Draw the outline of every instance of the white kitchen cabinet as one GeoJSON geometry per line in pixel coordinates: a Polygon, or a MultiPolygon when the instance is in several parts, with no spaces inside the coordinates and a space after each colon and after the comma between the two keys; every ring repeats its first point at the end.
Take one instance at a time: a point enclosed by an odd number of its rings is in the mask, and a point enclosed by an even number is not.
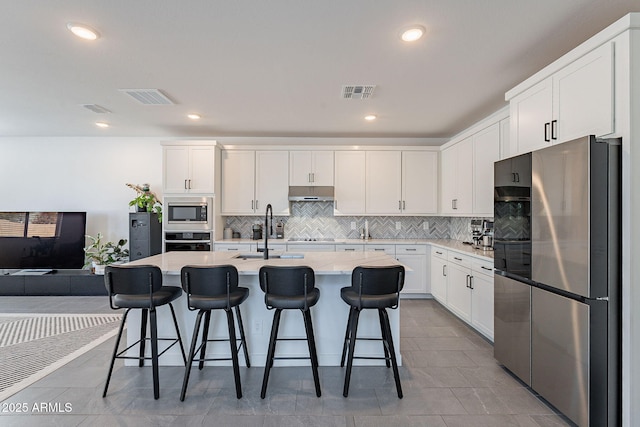
{"type": "Polygon", "coordinates": [[[255,155],[254,151],[237,150],[223,150],[221,166],[222,172],[222,186],[221,209],[223,215],[255,215],[255,155]]]}
{"type": "Polygon", "coordinates": [[[473,135],[473,211],[474,215],[481,216],[492,217],[494,205],[494,162],[500,159],[500,123],[495,124],[473,135]]]}
{"type": "Polygon", "coordinates": [[[366,155],[364,151],[335,151],[335,160],[334,215],[361,215],[365,213],[366,175],[366,155]]]}
{"type": "Polygon", "coordinates": [[[567,65],[552,75],[518,94],[507,94],[510,103],[511,143],[513,154],[520,154],[587,135],[605,136],[614,132],[614,43],[606,43],[567,65]]]}
{"type": "Polygon", "coordinates": [[[289,185],[296,186],[334,186],[334,151],[289,151],[289,185]]]}
{"type": "Polygon", "coordinates": [[[473,207],[473,138],[469,137],[445,149],[441,153],[441,212],[446,214],[461,215],[472,213],[473,207]]]}
{"type": "Polygon", "coordinates": [[[215,169],[217,150],[215,143],[199,144],[175,144],[163,143],[163,194],[215,194],[215,169]]]}
{"type": "Polygon", "coordinates": [[[438,154],[434,151],[368,151],[366,157],[366,213],[376,215],[420,215],[437,213],[438,175],[438,154]]]}
{"type": "Polygon", "coordinates": [[[341,245],[336,245],[336,252],[363,252],[364,250],[364,244],[345,244],[341,245]]]}
{"type": "Polygon", "coordinates": [[[430,276],[431,280],[430,287],[432,296],[439,302],[445,306],[447,306],[447,263],[448,251],[437,247],[432,247],[431,252],[431,267],[430,276]]]}
{"type": "Polygon", "coordinates": [[[366,213],[376,215],[396,215],[402,212],[402,172],[401,168],[402,154],[400,151],[366,151],[366,213]]]}
{"type": "Polygon", "coordinates": [[[438,153],[435,151],[402,151],[402,213],[415,215],[434,214],[438,212],[438,153]]]}
{"type": "Polygon", "coordinates": [[[472,275],[471,266],[471,258],[460,253],[450,251],[448,255],[447,274],[447,307],[460,318],[468,323],[471,323],[472,302],[471,293],[471,279],[472,275]]]}
{"type": "Polygon", "coordinates": [[[472,268],[471,289],[471,304],[472,308],[471,315],[471,325],[476,329],[493,341],[494,335],[494,280],[493,263],[479,260],[473,260],[472,268]]]}
{"type": "Polygon", "coordinates": [[[256,151],[255,156],[255,213],[264,215],[267,204],[272,205],[274,215],[289,215],[288,187],[289,177],[288,171],[289,159],[289,153],[286,151],[256,151]]]}
{"type": "Polygon", "coordinates": [[[222,215],[264,215],[267,204],[272,204],[274,215],[289,215],[288,188],[288,151],[281,151],[225,150],[222,155],[222,215]]]}
{"type": "Polygon", "coordinates": [[[214,243],[214,251],[227,252],[240,252],[247,253],[252,251],[252,244],[248,243],[214,243]]]}
{"type": "Polygon", "coordinates": [[[427,245],[396,245],[395,250],[397,260],[411,269],[412,271],[405,271],[404,286],[402,292],[404,294],[425,294],[430,292],[430,288],[428,282],[428,272],[427,249],[427,245]]]}

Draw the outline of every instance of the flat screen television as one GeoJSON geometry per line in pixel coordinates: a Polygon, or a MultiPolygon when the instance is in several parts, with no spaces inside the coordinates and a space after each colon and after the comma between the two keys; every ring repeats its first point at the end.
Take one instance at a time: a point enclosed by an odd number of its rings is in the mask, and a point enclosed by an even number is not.
{"type": "Polygon", "coordinates": [[[84,264],[84,254],[86,226],[86,212],[0,212],[0,269],[75,269],[82,268],[84,264]]]}

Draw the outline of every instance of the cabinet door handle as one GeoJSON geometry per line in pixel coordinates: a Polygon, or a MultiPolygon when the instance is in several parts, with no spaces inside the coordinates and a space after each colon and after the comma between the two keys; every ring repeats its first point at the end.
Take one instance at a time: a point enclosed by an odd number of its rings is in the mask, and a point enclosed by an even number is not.
{"type": "Polygon", "coordinates": [[[311,173],[311,182],[315,182],[315,173],[311,173]]]}
{"type": "Polygon", "coordinates": [[[310,183],[312,182],[311,173],[308,173],[308,182],[310,183]]]}
{"type": "Polygon", "coordinates": [[[457,257],[454,257],[455,260],[462,261],[462,259],[457,257]]]}
{"type": "Polygon", "coordinates": [[[338,210],[338,207],[337,200],[334,200],[334,210],[338,210]]]}
{"type": "Polygon", "coordinates": [[[407,248],[404,250],[409,251],[415,251],[418,249],[414,248],[407,248]]]}
{"type": "Polygon", "coordinates": [[[188,189],[187,184],[187,179],[185,179],[184,182],[184,188],[185,190],[188,189]]]}
{"type": "Polygon", "coordinates": [[[482,269],[490,271],[494,271],[493,270],[492,268],[484,267],[486,266],[481,266],[482,269]]]}
{"type": "Polygon", "coordinates": [[[402,203],[399,199],[398,209],[401,210],[402,210],[402,203]]]}
{"type": "Polygon", "coordinates": [[[512,173],[512,182],[516,182],[516,173],[512,173]]]}
{"type": "Polygon", "coordinates": [[[259,209],[258,200],[255,200],[255,208],[256,210],[259,209]]]}
{"type": "Polygon", "coordinates": [[[251,202],[251,208],[252,210],[255,209],[254,205],[255,201],[253,199],[251,202]]]}
{"type": "Polygon", "coordinates": [[[471,275],[467,277],[469,277],[469,287],[472,291],[474,289],[473,286],[473,276],[471,275]]]}
{"type": "Polygon", "coordinates": [[[544,140],[547,142],[551,141],[550,140],[549,129],[550,131],[550,123],[548,122],[544,124],[544,140]]]}
{"type": "Polygon", "coordinates": [[[557,120],[552,120],[551,123],[551,139],[556,140],[557,140],[557,120]]]}
{"type": "Polygon", "coordinates": [[[402,209],[404,210],[406,209],[406,205],[404,199],[402,202],[402,209]]]}
{"type": "Polygon", "coordinates": [[[345,248],[344,251],[355,251],[355,249],[353,248],[345,248]]]}
{"type": "Polygon", "coordinates": [[[383,248],[374,248],[374,251],[385,251],[385,249],[383,248]]]}
{"type": "Polygon", "coordinates": [[[188,188],[191,189],[192,188],[191,183],[191,179],[189,179],[188,182],[188,188]]]}
{"type": "Polygon", "coordinates": [[[439,251],[435,251],[436,253],[437,254],[442,255],[443,253],[439,251]]]}
{"type": "Polygon", "coordinates": [[[520,181],[519,177],[519,173],[515,173],[516,177],[516,182],[519,183],[520,181]]]}
{"type": "Polygon", "coordinates": [[[442,268],[442,272],[443,276],[447,277],[445,276],[447,276],[446,271],[446,265],[443,265],[442,268]]]}

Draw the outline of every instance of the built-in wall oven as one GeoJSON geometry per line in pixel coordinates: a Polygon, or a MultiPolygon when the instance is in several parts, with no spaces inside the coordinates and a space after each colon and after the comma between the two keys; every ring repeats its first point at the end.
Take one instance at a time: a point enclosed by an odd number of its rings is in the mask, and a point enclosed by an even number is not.
{"type": "Polygon", "coordinates": [[[175,196],[164,198],[163,224],[164,228],[164,252],[179,251],[212,251],[213,247],[214,228],[213,213],[213,197],[175,196]]]}

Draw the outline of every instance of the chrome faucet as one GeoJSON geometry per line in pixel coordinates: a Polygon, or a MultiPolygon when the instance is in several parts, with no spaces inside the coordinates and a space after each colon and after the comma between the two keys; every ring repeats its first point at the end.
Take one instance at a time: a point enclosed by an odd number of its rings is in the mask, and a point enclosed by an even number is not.
{"type": "Polygon", "coordinates": [[[264,260],[268,260],[269,258],[268,240],[268,236],[273,233],[273,218],[272,205],[268,203],[266,207],[265,217],[264,238],[265,236],[264,243],[264,260]],[[270,224],[269,222],[270,219],[270,224]]]}

